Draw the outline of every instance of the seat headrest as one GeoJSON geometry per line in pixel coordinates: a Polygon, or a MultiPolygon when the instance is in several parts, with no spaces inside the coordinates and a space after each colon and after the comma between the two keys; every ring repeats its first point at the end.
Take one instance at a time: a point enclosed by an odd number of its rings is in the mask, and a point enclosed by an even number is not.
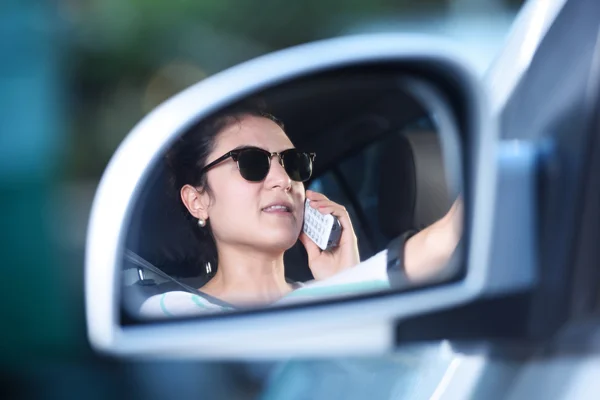
{"type": "Polygon", "coordinates": [[[181,207],[179,199],[172,189],[169,180],[166,165],[160,161],[151,172],[142,189],[139,198],[133,207],[125,244],[126,247],[166,273],[175,277],[192,277],[200,275],[203,268],[200,261],[198,242],[194,228],[199,229],[193,222],[187,218],[181,207]]]}
{"type": "Polygon", "coordinates": [[[444,216],[450,207],[451,201],[448,191],[441,146],[437,133],[420,131],[391,136],[381,154],[380,165],[381,177],[378,194],[379,200],[378,216],[381,229],[387,238],[391,239],[411,229],[422,229],[444,216]]]}

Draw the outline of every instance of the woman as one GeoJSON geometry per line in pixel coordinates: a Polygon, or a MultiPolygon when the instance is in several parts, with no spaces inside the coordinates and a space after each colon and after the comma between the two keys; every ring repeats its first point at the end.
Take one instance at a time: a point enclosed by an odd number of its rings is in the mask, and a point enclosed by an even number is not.
{"type": "MultiPolygon", "coordinates": [[[[148,316],[172,316],[233,309],[242,306],[282,303],[294,298],[318,296],[319,287],[336,285],[343,290],[353,283],[373,284],[373,289],[389,287],[386,269],[381,267],[385,251],[357,267],[360,261],[356,237],[348,214],[344,207],[330,200],[322,194],[305,190],[304,183],[311,176],[313,155],[296,150],[277,119],[258,110],[238,109],[219,114],[184,136],[175,144],[167,157],[172,173],[172,180],[187,214],[195,222],[204,261],[217,268],[215,275],[195,294],[182,291],[175,291],[151,297],[142,305],[141,314],[148,316]],[[302,231],[305,198],[311,199],[310,205],[323,214],[332,214],[338,218],[343,228],[339,246],[332,251],[322,251],[302,231]],[[310,268],[317,283],[305,286],[286,281],[283,255],[299,238],[306,249],[310,268]]],[[[403,256],[400,265],[408,279],[416,281],[427,279],[446,262],[458,242],[461,222],[460,204],[456,203],[444,218],[400,244],[403,256]]]]}

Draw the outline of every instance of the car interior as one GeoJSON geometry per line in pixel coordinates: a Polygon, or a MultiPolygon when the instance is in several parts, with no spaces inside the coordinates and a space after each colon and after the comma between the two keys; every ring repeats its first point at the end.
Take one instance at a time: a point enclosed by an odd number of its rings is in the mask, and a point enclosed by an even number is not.
{"type": "MultiPolygon", "coordinates": [[[[430,112],[400,84],[399,76],[380,74],[375,78],[352,71],[346,74],[345,84],[340,84],[339,73],[332,79],[331,73],[305,79],[266,90],[257,97],[269,111],[284,123],[286,132],[297,148],[316,152],[313,175],[306,187],[324,194],[347,208],[357,235],[361,260],[366,259],[386,248],[390,241],[408,230],[424,228],[443,216],[452,204],[444,158],[438,131],[430,112]]],[[[200,265],[191,225],[187,223],[178,202],[178,193],[172,193],[165,164],[159,159],[148,174],[131,209],[129,229],[125,232],[122,287],[124,311],[131,314],[150,296],[185,287],[199,288],[212,277],[217,268],[200,265]]],[[[299,241],[285,254],[286,276],[290,281],[303,282],[313,279],[303,245],[299,241]]]]}

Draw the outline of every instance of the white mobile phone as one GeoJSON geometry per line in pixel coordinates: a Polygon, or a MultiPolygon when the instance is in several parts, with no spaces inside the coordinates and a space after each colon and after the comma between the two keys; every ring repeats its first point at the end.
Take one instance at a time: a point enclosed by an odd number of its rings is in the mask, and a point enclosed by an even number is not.
{"type": "Polygon", "coordinates": [[[330,214],[324,215],[314,208],[310,207],[310,200],[306,199],[305,206],[303,231],[322,250],[329,250],[339,245],[342,231],[342,227],[337,217],[330,214]]]}

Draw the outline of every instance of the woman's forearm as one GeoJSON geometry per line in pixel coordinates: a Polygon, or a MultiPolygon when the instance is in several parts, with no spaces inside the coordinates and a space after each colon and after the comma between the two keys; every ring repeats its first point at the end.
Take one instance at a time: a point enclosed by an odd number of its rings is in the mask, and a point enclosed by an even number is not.
{"type": "Polygon", "coordinates": [[[411,237],[405,244],[404,253],[404,267],[407,277],[413,282],[420,282],[426,280],[437,273],[444,264],[446,260],[445,253],[441,247],[436,245],[436,233],[432,225],[411,237]]]}
{"type": "Polygon", "coordinates": [[[404,267],[407,277],[413,282],[420,282],[425,281],[435,276],[447,263],[458,244],[462,231],[462,205],[459,198],[455,203],[449,212],[444,217],[428,227],[419,232],[406,241],[404,252],[404,267]]]}

